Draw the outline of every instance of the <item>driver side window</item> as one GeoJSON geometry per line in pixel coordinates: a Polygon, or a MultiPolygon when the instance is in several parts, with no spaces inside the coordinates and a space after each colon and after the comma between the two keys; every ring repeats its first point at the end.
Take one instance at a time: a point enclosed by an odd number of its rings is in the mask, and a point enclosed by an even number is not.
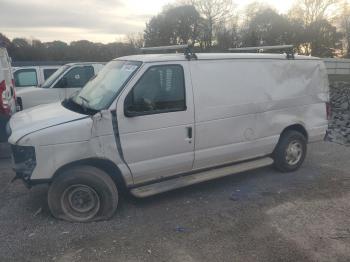
{"type": "Polygon", "coordinates": [[[65,74],[63,78],[56,84],[55,88],[82,88],[94,75],[94,70],[92,66],[79,66],[73,68],[65,74]]]}
{"type": "Polygon", "coordinates": [[[178,65],[166,65],[162,66],[154,66],[149,68],[140,79],[128,95],[125,102],[125,114],[128,116],[144,115],[180,111],[186,110],[184,74],[182,66],[178,65]]]}

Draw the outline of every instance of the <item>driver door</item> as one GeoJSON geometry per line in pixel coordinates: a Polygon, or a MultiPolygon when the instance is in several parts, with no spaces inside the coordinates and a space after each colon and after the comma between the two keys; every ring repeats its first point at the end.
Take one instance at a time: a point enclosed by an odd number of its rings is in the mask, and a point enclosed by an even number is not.
{"type": "Polygon", "coordinates": [[[143,183],[149,181],[160,179],[182,173],[188,172],[192,170],[194,158],[194,111],[192,87],[188,67],[188,62],[185,61],[174,64],[168,64],[154,65],[146,64],[139,73],[140,77],[132,81],[124,91],[118,101],[117,108],[117,118],[121,145],[124,158],[132,173],[135,184],[143,183]]]}

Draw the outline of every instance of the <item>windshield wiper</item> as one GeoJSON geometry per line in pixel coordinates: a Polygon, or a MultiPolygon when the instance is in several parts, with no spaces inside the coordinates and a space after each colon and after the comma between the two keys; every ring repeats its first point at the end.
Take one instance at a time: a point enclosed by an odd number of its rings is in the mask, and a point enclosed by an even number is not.
{"type": "Polygon", "coordinates": [[[88,106],[90,101],[86,98],[82,96],[78,95],[79,98],[83,101],[81,105],[85,112],[87,112],[89,108],[88,106]]]}
{"type": "Polygon", "coordinates": [[[88,104],[89,104],[90,101],[86,98],[82,96],[79,95],[78,97],[88,104]]]}

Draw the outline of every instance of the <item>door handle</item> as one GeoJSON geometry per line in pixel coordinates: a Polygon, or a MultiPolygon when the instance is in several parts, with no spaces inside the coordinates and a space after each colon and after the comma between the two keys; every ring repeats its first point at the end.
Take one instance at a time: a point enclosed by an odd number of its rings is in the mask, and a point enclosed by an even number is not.
{"type": "Polygon", "coordinates": [[[192,127],[187,127],[187,138],[192,139],[192,127]]]}

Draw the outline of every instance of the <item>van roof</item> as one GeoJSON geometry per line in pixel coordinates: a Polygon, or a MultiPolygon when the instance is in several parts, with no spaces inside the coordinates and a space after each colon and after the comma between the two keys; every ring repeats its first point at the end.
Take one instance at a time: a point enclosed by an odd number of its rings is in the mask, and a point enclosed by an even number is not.
{"type": "MultiPolygon", "coordinates": [[[[287,60],[286,54],[282,54],[252,53],[196,53],[198,60],[214,60],[237,59],[266,59],[287,60]]],[[[120,57],[113,60],[122,60],[139,61],[147,63],[148,62],[155,62],[178,61],[185,61],[186,59],[183,53],[175,53],[171,54],[149,54],[135,55],[120,57]]],[[[309,56],[295,55],[295,60],[319,60],[319,58],[309,56]]]]}

